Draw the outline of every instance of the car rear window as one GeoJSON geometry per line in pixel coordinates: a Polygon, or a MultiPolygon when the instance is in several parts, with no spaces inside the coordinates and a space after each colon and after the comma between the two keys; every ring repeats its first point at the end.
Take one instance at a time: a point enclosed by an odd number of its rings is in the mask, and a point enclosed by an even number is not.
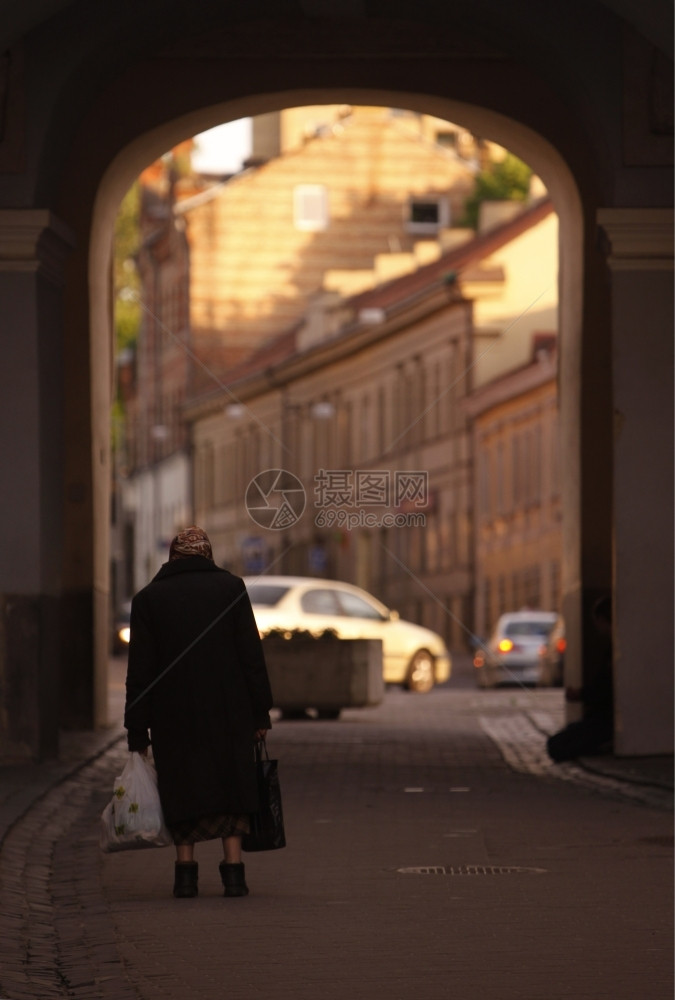
{"type": "Polygon", "coordinates": [[[383,621],[383,615],[374,607],[359,596],[346,591],[340,591],[338,597],[343,612],[346,616],[383,621]]]}
{"type": "Polygon", "coordinates": [[[258,583],[249,585],[247,589],[252,605],[274,607],[288,591],[290,588],[287,586],[258,583]]]}
{"type": "Polygon", "coordinates": [[[515,622],[507,623],[504,630],[504,635],[508,637],[521,636],[528,636],[547,637],[551,630],[554,623],[553,621],[519,621],[515,622]]]}
{"type": "Polygon", "coordinates": [[[312,614],[319,614],[335,616],[343,613],[338,603],[334,590],[322,588],[320,589],[311,589],[302,594],[301,599],[301,607],[304,612],[312,614]]]}

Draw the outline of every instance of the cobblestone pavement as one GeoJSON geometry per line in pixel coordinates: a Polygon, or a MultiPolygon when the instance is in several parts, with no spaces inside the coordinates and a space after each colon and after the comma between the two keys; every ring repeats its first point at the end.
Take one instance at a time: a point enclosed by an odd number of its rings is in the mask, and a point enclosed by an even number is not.
{"type": "Polygon", "coordinates": [[[640,786],[593,774],[578,765],[550,766],[543,752],[545,733],[562,723],[560,692],[456,691],[450,685],[423,697],[392,691],[377,709],[344,712],[339,722],[277,721],[269,740],[271,753],[279,757],[289,847],[282,851],[245,856],[251,896],[224,900],[218,876],[219,843],[199,844],[200,896],[192,901],[172,899],[173,851],[157,850],[102,855],[98,848],[98,819],[126,757],[125,742],[109,745],[116,732],[99,737],[99,755],[78,769],[51,775],[34,799],[17,782],[9,801],[22,806],[5,834],[0,853],[0,999],[68,997],[86,1000],[252,1000],[256,997],[341,1000],[564,1000],[663,1000],[672,998],[672,791],[654,785],[640,786]]]}

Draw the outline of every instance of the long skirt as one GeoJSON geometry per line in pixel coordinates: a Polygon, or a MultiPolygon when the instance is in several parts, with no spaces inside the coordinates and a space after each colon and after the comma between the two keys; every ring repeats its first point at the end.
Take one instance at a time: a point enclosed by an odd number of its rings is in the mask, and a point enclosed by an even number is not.
{"type": "Polygon", "coordinates": [[[197,821],[189,821],[172,825],[167,824],[176,845],[191,845],[197,842],[234,836],[240,836],[250,831],[249,816],[222,815],[213,817],[206,817],[197,821]]]}

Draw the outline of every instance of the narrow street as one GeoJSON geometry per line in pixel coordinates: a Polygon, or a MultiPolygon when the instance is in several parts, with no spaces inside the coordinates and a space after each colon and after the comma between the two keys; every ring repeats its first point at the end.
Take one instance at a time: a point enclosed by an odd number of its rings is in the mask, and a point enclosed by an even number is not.
{"type": "Polygon", "coordinates": [[[576,766],[562,769],[546,764],[543,729],[562,720],[562,692],[508,689],[477,691],[463,667],[449,684],[424,697],[393,690],[376,709],[345,711],[339,722],[277,721],[269,738],[270,754],[279,758],[288,842],[284,851],[246,856],[249,898],[224,900],[218,876],[219,843],[199,844],[200,896],[192,901],[172,899],[173,851],[153,850],[101,856],[98,847],[98,818],[127,754],[123,740],[37,800],[8,832],[0,856],[3,897],[0,994],[4,999],[62,997],[164,1000],[239,998],[367,1000],[381,996],[399,1000],[527,1000],[668,998],[672,997],[672,791],[636,786],[634,799],[576,766]]]}

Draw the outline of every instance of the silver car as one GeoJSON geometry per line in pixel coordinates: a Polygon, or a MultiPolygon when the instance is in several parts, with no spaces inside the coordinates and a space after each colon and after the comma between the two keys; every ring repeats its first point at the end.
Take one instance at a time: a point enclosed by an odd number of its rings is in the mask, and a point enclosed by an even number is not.
{"type": "Polygon", "coordinates": [[[261,636],[273,630],[306,630],[316,635],[326,630],[334,630],[339,638],[350,639],[362,638],[382,639],[384,683],[403,685],[408,690],[424,693],[449,679],[451,670],[450,656],[442,638],[433,631],[400,619],[396,611],[392,611],[367,592],[349,583],[317,578],[282,576],[266,576],[256,579],[244,579],[261,636]]]}
{"type": "Polygon", "coordinates": [[[539,652],[539,667],[538,685],[543,686],[553,686],[562,687],[564,683],[564,656],[566,648],[565,625],[563,617],[559,615],[547,639],[542,645],[539,652]]]}
{"type": "Polygon", "coordinates": [[[536,684],[539,679],[539,657],[541,646],[546,643],[549,635],[558,617],[554,612],[523,610],[504,614],[499,619],[488,640],[474,654],[475,676],[479,687],[491,687],[501,683],[513,683],[536,684]]]}

